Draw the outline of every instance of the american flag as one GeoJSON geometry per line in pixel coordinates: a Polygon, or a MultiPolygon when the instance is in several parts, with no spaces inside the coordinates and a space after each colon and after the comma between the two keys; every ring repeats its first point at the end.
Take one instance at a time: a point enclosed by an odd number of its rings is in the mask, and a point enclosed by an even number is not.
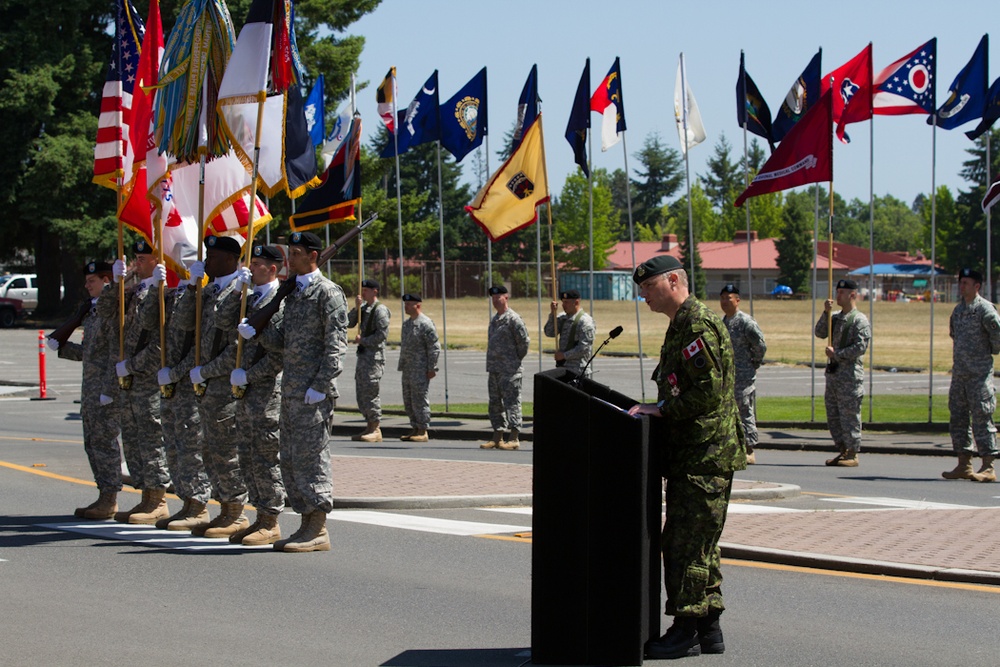
{"type": "Polygon", "coordinates": [[[93,182],[106,187],[116,188],[119,176],[131,173],[131,166],[125,164],[125,145],[128,139],[128,130],[123,118],[131,111],[132,95],[137,75],[140,52],[140,45],[144,35],[144,24],[129,0],[116,0],[116,17],[114,45],[102,96],[95,152],[93,182]]]}

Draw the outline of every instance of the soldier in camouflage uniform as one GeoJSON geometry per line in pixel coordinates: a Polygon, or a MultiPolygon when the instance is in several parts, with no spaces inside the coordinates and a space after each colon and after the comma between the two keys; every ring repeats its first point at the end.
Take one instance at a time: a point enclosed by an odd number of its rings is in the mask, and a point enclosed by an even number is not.
{"type": "Polygon", "coordinates": [[[507,288],[502,285],[490,287],[489,292],[496,313],[490,321],[488,329],[487,364],[489,405],[488,409],[490,421],[494,432],[491,440],[479,446],[484,449],[497,448],[508,450],[519,449],[519,433],[522,423],[521,399],[523,360],[529,348],[530,341],[523,319],[508,306],[509,295],[507,288]],[[510,436],[505,438],[504,432],[509,429],[510,436]]]}
{"type": "MultiPolygon", "coordinates": [[[[170,480],[160,423],[160,397],[156,374],[160,367],[158,283],[166,280],[166,268],[155,263],[152,247],[143,239],[134,244],[134,275],[140,280],[137,285],[126,291],[124,358],[115,365],[116,374],[129,389],[121,393],[119,403],[121,432],[125,458],[134,486],[142,491],[143,499],[130,510],[116,513],[115,519],[122,523],[151,524],[169,515],[165,494],[170,480]]],[[[103,292],[97,306],[104,316],[118,319],[119,296],[116,288],[103,292]]],[[[116,283],[124,277],[125,265],[123,258],[113,264],[113,275],[116,283]]]]}
{"type": "Polygon", "coordinates": [[[384,348],[387,339],[390,320],[390,312],[387,306],[378,300],[379,283],[371,279],[366,279],[361,282],[361,294],[356,297],[356,308],[351,310],[348,315],[348,329],[359,325],[359,333],[352,339],[357,348],[357,360],[355,374],[356,394],[359,410],[368,423],[364,431],[351,437],[353,441],[382,442],[380,423],[382,413],[379,392],[385,364],[384,348]]]}
{"type": "Polygon", "coordinates": [[[983,482],[997,481],[993,463],[998,454],[993,416],[996,406],[995,388],[993,382],[993,355],[1000,353],[1000,318],[993,304],[978,294],[983,280],[979,272],[966,268],[959,272],[959,292],[961,299],[954,309],[949,322],[949,331],[953,341],[953,367],[948,401],[950,416],[949,428],[954,450],[960,462],[954,470],[941,473],[945,479],[967,479],[983,482]],[[983,465],[978,472],[973,472],[971,461],[976,452],[973,446],[973,438],[983,465]]]}
{"type": "Polygon", "coordinates": [[[441,349],[434,324],[422,311],[422,297],[418,294],[405,294],[403,298],[405,313],[408,318],[403,324],[398,370],[402,373],[402,388],[404,407],[411,424],[411,432],[400,437],[402,441],[425,442],[429,439],[427,432],[431,417],[430,406],[428,398],[429,382],[435,377],[438,370],[437,363],[441,349]]]}
{"type": "Polygon", "coordinates": [[[658,402],[633,406],[628,413],[649,415],[661,421],[662,441],[657,441],[666,481],[666,515],[661,538],[667,613],[676,617],[672,626],[661,638],[647,643],[647,656],[655,658],[676,658],[704,653],[723,653],[724,645],[719,619],[725,607],[722,598],[719,540],[725,524],[734,471],[746,469],[745,445],[734,394],[735,376],[734,357],[728,331],[719,317],[689,292],[686,274],[677,259],[663,254],[639,265],[632,276],[650,309],[671,318],[654,376],[658,389],[658,402]]]}
{"type": "Polygon", "coordinates": [[[236,327],[239,321],[242,291],[238,275],[249,281],[249,269],[239,267],[241,250],[239,243],[232,237],[209,236],[205,241],[207,251],[204,266],[196,262],[191,268],[192,279],[199,282],[203,271],[212,279],[202,291],[201,364],[193,365],[188,375],[193,385],[204,385],[204,392],[198,403],[203,433],[202,458],[216,497],[222,505],[221,513],[208,524],[192,527],[192,534],[212,538],[227,538],[250,525],[243,509],[249,495],[239,461],[239,440],[242,436],[236,429],[236,403],[228,380],[233,369],[233,357],[226,353],[226,347],[236,344],[236,327]]]}
{"type": "Polygon", "coordinates": [[[746,440],[747,464],[756,464],[754,449],[758,441],[758,435],[755,416],[755,390],[756,370],[760,367],[766,353],[766,344],[762,332],[754,319],[739,309],[740,297],[739,289],[731,283],[727,283],[720,293],[720,305],[725,315],[723,321],[727,327],[733,347],[735,362],[735,393],[746,440]]]}
{"type": "MultiPolygon", "coordinates": [[[[280,443],[281,469],[289,503],[302,517],[302,524],[291,536],[274,543],[274,550],[289,552],[329,551],[330,544],[325,518],[333,506],[332,481],[328,440],[335,399],[335,379],[343,370],[343,356],[346,352],[347,306],[343,290],[320,273],[317,264],[322,241],[312,232],[295,232],[290,236],[288,264],[297,284],[295,293],[285,299],[283,318],[279,326],[270,326],[263,332],[261,341],[268,350],[281,350],[283,354],[281,394],[280,443]]],[[[258,333],[247,323],[240,323],[240,335],[250,339],[258,333]]]]}
{"type": "MultiPolygon", "coordinates": [[[[279,426],[281,397],[279,387],[282,365],[281,350],[267,350],[259,341],[253,340],[244,344],[240,366],[230,373],[231,386],[246,388],[236,407],[236,424],[239,435],[239,456],[251,503],[257,511],[256,522],[229,537],[230,542],[253,546],[272,544],[282,537],[277,520],[284,508],[286,495],[281,473],[279,451],[280,447],[279,426]]],[[[277,275],[283,262],[283,256],[276,246],[258,245],[253,248],[250,268],[254,288],[249,295],[249,315],[258,311],[275,298],[278,286],[277,275]]],[[[236,345],[226,348],[230,366],[235,366],[236,345]]],[[[272,324],[280,327],[282,312],[280,305],[279,310],[271,319],[272,324]]]]}
{"type": "MultiPolygon", "coordinates": [[[[828,360],[826,371],[825,404],[829,431],[839,452],[837,456],[826,461],[827,466],[857,467],[861,441],[861,406],[864,394],[864,355],[871,338],[871,328],[867,318],[856,309],[857,285],[853,280],[839,280],[836,290],[836,302],[842,309],[840,313],[833,315],[832,334],[831,340],[825,349],[828,360]]],[[[823,312],[813,331],[818,338],[828,338],[828,324],[834,301],[827,298],[823,312]]]]}
{"type": "MultiPolygon", "coordinates": [[[[560,293],[564,314],[557,316],[558,302],[551,302],[551,311],[543,330],[544,335],[551,338],[558,334],[557,350],[554,354],[556,366],[581,371],[591,357],[595,331],[595,325],[592,317],[581,309],[579,290],[566,290],[560,293]]],[[[583,375],[588,378],[593,375],[589,365],[583,375]]]]}
{"type": "Polygon", "coordinates": [[[98,520],[112,518],[117,510],[117,494],[122,489],[121,468],[121,454],[118,442],[119,425],[113,402],[119,391],[113,367],[118,355],[118,327],[115,321],[98,315],[96,305],[98,298],[108,287],[112,279],[111,266],[104,262],[90,262],[84,267],[85,287],[89,296],[86,304],[89,308],[82,321],[83,333],[82,343],[68,342],[61,345],[58,340],[50,337],[47,342],[50,349],[57,350],[60,358],[83,362],[80,409],[83,425],[84,447],[99,493],[98,499],[89,506],[76,509],[75,517],[98,520]]]}

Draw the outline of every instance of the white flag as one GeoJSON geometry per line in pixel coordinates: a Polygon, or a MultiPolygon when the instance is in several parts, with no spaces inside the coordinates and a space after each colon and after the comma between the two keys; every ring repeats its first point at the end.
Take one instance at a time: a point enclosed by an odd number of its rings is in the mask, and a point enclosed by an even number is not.
{"type": "Polygon", "coordinates": [[[678,66],[674,98],[675,114],[682,156],[690,148],[702,143],[706,138],[706,134],[699,109],[690,86],[687,81],[683,55],[681,54],[678,66]]]}

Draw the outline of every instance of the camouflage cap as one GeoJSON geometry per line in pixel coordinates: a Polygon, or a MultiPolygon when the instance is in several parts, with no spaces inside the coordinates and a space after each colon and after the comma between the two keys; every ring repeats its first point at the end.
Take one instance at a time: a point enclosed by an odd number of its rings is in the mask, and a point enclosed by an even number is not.
{"type": "Polygon", "coordinates": [[[661,255],[652,258],[644,262],[637,266],[633,274],[633,280],[636,284],[640,284],[645,280],[651,277],[679,269],[684,268],[678,259],[669,255],[661,255]]]}

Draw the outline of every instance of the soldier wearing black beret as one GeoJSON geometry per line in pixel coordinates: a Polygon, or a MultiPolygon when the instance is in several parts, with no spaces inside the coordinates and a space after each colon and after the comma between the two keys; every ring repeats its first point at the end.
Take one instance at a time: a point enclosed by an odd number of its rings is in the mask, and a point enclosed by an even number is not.
{"type": "Polygon", "coordinates": [[[384,351],[390,323],[390,312],[388,307],[378,299],[380,288],[378,281],[369,278],[361,281],[360,294],[356,295],[354,308],[348,314],[348,329],[358,325],[358,332],[352,341],[357,347],[357,361],[355,369],[355,387],[359,410],[367,423],[363,431],[352,436],[352,440],[364,442],[379,442],[383,440],[380,424],[382,414],[380,396],[380,382],[384,374],[385,356],[384,351]]]}
{"type": "Polygon", "coordinates": [[[570,368],[579,372],[583,372],[586,377],[591,377],[593,370],[588,366],[583,370],[591,356],[595,331],[595,325],[592,317],[581,308],[579,291],[574,289],[562,290],[559,295],[564,313],[557,316],[558,302],[554,301],[550,303],[550,313],[543,330],[544,335],[551,338],[557,337],[555,354],[556,366],[570,368]]]}

